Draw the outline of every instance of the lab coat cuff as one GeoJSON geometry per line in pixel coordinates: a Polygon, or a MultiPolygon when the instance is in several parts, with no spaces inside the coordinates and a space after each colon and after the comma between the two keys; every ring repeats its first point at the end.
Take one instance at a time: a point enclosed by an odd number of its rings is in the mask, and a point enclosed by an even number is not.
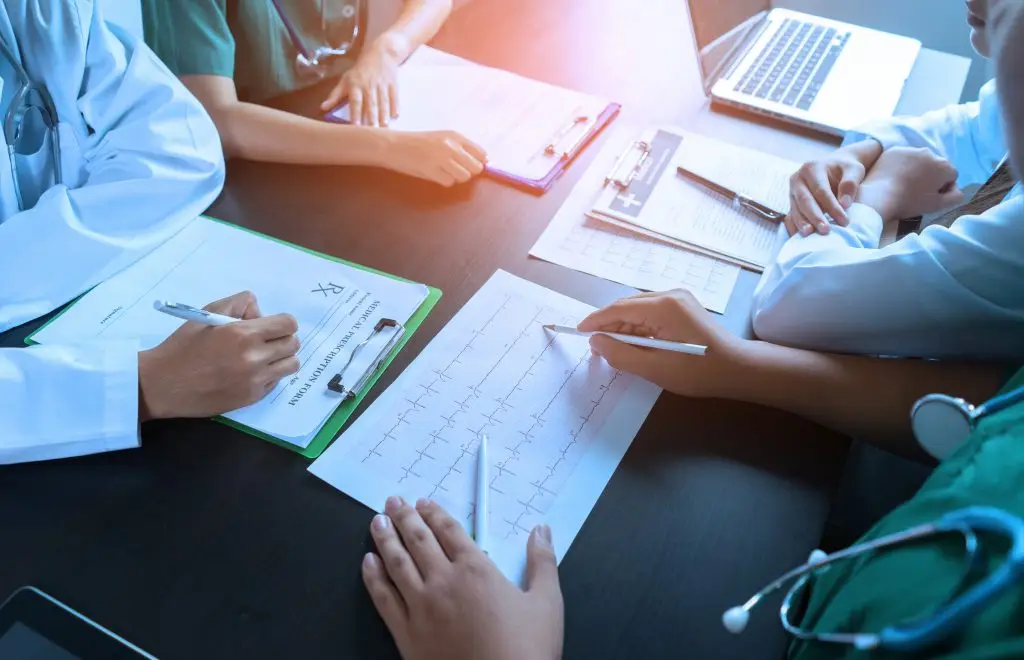
{"type": "Polygon", "coordinates": [[[140,447],[138,360],[139,344],[133,341],[120,341],[104,346],[104,364],[105,386],[104,409],[103,413],[105,433],[104,446],[107,451],[140,447]]]}
{"type": "Polygon", "coordinates": [[[885,224],[883,219],[877,211],[868,205],[855,203],[847,210],[849,221],[848,226],[844,228],[835,227],[831,229],[848,234],[846,243],[858,247],[872,249],[879,247],[882,232],[885,224]]]}
{"type": "Polygon", "coordinates": [[[877,140],[884,150],[903,145],[906,143],[897,125],[890,120],[880,120],[866,124],[855,130],[849,131],[844,137],[842,146],[846,146],[870,139],[877,140]]]}

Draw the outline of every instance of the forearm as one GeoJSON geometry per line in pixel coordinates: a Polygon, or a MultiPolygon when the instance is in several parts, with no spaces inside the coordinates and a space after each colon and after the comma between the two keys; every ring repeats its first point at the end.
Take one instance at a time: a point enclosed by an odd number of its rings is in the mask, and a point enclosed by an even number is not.
{"type": "Polygon", "coordinates": [[[396,58],[400,61],[406,60],[416,48],[432,39],[444,23],[452,9],[452,0],[406,0],[403,10],[395,23],[377,39],[377,43],[384,47],[396,58]]]}
{"type": "Polygon", "coordinates": [[[384,165],[383,154],[387,149],[387,143],[395,138],[384,129],[330,123],[292,114],[281,110],[239,101],[208,109],[218,128],[227,155],[256,161],[318,165],[359,165],[380,166],[384,165]]]}
{"type": "Polygon", "coordinates": [[[909,412],[914,402],[923,395],[934,392],[957,396],[973,402],[984,401],[996,393],[1005,377],[1005,367],[993,364],[869,358],[803,351],[758,341],[748,341],[741,345],[736,356],[727,362],[723,396],[788,411],[898,454],[920,459],[926,456],[915,443],[911,433],[909,412]]]}

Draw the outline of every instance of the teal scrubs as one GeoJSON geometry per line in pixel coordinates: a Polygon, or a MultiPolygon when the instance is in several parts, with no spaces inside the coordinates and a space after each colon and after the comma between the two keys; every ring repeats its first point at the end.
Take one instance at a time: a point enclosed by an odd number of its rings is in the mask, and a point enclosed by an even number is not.
{"type": "MultiPolygon", "coordinates": [[[[209,75],[233,78],[241,99],[259,102],[318,82],[315,78],[298,75],[295,66],[296,50],[281,19],[270,0],[142,0],[144,30],[146,42],[177,76],[209,75]]],[[[327,45],[322,27],[321,0],[281,0],[281,4],[300,33],[307,48],[327,45]]],[[[343,59],[332,63],[331,76],[339,75],[352,63],[343,59]]]]}
{"type": "MultiPolygon", "coordinates": [[[[844,562],[815,579],[803,626],[818,631],[878,631],[887,626],[930,611],[944,602],[957,586],[964,569],[963,541],[959,535],[903,546],[891,552],[844,562]]],[[[950,511],[977,505],[998,507],[1024,519],[1024,404],[1020,404],[981,421],[968,443],[938,467],[916,496],[882,520],[861,541],[873,539],[931,521],[950,511]]],[[[1024,582],[1008,592],[944,644],[916,655],[879,651],[864,653],[850,647],[812,642],[796,642],[788,654],[792,660],[810,660],[842,658],[940,658],[948,660],[1024,658],[1024,582]]],[[[1002,563],[1008,545],[999,537],[981,537],[990,570],[1002,563]]],[[[1024,385],[1024,370],[1016,375],[1003,391],[1024,385]]]]}

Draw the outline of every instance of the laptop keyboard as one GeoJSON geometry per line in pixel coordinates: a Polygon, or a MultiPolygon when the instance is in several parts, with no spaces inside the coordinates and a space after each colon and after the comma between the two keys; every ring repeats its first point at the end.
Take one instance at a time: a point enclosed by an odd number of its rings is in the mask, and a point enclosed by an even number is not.
{"type": "Polygon", "coordinates": [[[748,95],[804,110],[809,109],[850,37],[850,32],[840,33],[835,29],[796,19],[786,19],[734,87],[735,91],[748,95]]]}

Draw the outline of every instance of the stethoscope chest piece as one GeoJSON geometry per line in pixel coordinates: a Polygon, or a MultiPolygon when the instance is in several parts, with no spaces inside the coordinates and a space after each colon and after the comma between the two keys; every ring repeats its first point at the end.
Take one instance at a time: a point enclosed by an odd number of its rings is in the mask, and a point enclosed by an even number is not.
{"type": "Polygon", "coordinates": [[[975,416],[975,407],[963,399],[941,394],[930,394],[918,400],[911,411],[911,424],[914,435],[921,447],[933,457],[940,461],[945,458],[966,441],[972,430],[975,416]]]}

